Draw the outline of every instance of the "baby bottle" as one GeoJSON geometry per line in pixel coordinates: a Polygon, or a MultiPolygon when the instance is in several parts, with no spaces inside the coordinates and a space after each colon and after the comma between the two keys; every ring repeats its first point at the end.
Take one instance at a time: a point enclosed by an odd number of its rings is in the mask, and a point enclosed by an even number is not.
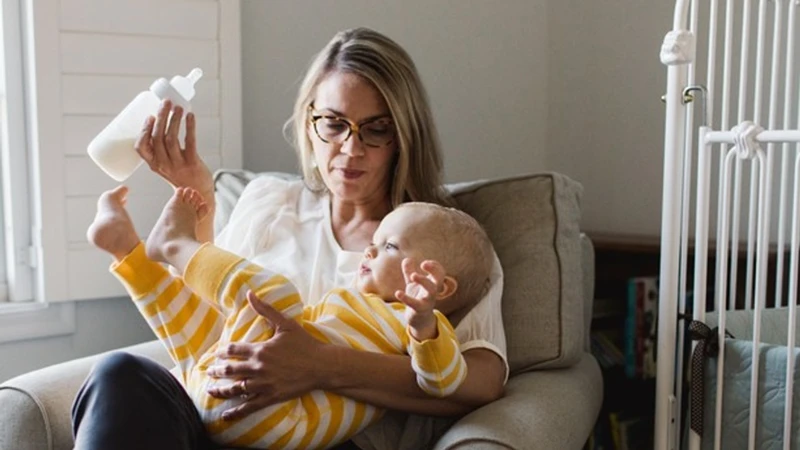
{"type": "Polygon", "coordinates": [[[152,115],[156,115],[162,101],[167,99],[177,106],[181,106],[186,112],[190,111],[190,102],[195,94],[194,85],[203,74],[201,69],[195,67],[186,77],[176,76],[169,81],[164,78],[160,78],[154,81],[148,90],[140,93],[89,143],[87,150],[93,161],[110,176],[117,181],[121,182],[128,178],[139,166],[143,161],[135,149],[135,143],[147,117],[152,115]]]}

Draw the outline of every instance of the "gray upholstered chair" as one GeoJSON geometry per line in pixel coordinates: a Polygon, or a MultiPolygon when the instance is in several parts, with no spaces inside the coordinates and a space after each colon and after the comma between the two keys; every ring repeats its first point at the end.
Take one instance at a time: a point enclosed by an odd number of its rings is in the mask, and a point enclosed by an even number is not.
{"type": "MultiPolygon", "coordinates": [[[[602,401],[602,379],[598,365],[587,349],[593,297],[594,257],[591,243],[579,230],[581,185],[562,175],[551,173],[463,183],[450,187],[461,207],[484,225],[503,265],[505,276],[503,311],[511,373],[504,398],[485,406],[458,420],[439,440],[434,449],[580,449],[592,430],[602,401]]],[[[15,378],[0,385],[0,449],[19,450],[71,449],[73,444],[70,422],[70,406],[74,396],[97,356],[92,356],[41,369],[15,378]]],[[[218,223],[224,223],[241,190],[255,174],[242,171],[222,171],[217,173],[218,223]]],[[[170,363],[167,353],[156,340],[123,349],[130,352],[148,356],[166,366],[170,363]]]]}

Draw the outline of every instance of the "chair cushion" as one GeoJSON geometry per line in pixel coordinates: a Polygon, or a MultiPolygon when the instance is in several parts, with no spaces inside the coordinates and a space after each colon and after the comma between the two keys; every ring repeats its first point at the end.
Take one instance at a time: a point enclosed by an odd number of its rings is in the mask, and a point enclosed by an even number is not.
{"type": "MultiPolygon", "coordinates": [[[[584,343],[584,309],[580,231],[580,207],[581,185],[565,176],[556,172],[447,185],[460,207],[484,225],[504,269],[503,317],[507,339],[508,359],[513,374],[533,369],[570,367],[581,359],[584,343]]],[[[225,223],[236,200],[247,182],[260,174],[236,170],[222,170],[215,175],[218,205],[215,220],[218,230],[225,223]]]]}
{"type": "Polygon", "coordinates": [[[451,185],[450,190],[461,208],[482,223],[492,241],[504,271],[503,316],[507,340],[508,361],[513,374],[537,368],[568,368],[579,361],[583,352],[584,336],[584,309],[580,231],[580,197],[583,189],[578,183],[561,174],[545,173],[451,185]]]}

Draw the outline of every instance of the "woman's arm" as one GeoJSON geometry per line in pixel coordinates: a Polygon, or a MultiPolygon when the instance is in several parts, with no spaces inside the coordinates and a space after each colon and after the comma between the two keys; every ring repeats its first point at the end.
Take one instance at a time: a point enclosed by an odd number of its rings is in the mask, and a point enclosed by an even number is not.
{"type": "Polygon", "coordinates": [[[417,385],[415,372],[411,368],[410,357],[406,356],[367,353],[343,347],[337,347],[328,350],[338,354],[332,358],[336,362],[333,376],[329,380],[330,385],[325,388],[343,395],[384,408],[425,415],[446,416],[463,415],[477,408],[502,397],[504,390],[505,366],[501,358],[493,352],[485,349],[472,349],[463,354],[468,369],[466,378],[460,387],[450,396],[443,398],[435,398],[423,392],[417,385]]]}
{"type": "Polygon", "coordinates": [[[236,380],[248,378],[246,393],[241,390],[241,383],[233,382],[227,386],[212,388],[208,393],[219,398],[231,398],[249,394],[248,401],[226,413],[226,418],[242,417],[261,408],[297,397],[315,389],[325,389],[378,406],[414,413],[445,416],[462,415],[502,396],[505,368],[501,358],[489,350],[473,349],[463,353],[468,367],[467,379],[453,395],[442,399],[430,397],[419,388],[408,356],[371,353],[323,343],[315,339],[298,324],[261,302],[251,302],[251,306],[274,325],[275,335],[267,342],[256,344],[232,343],[220,349],[216,355],[226,363],[208,367],[209,376],[236,380]]]}

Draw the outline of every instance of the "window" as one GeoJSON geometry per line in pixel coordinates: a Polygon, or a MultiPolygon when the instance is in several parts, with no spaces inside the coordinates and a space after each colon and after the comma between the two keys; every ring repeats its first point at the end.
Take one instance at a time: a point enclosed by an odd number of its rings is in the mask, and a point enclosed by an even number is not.
{"type": "Polygon", "coordinates": [[[37,241],[41,234],[34,231],[36,208],[33,198],[36,177],[32,169],[37,162],[31,131],[31,115],[28,110],[31,94],[29,56],[32,42],[33,30],[29,30],[34,7],[33,0],[0,0],[0,220],[3,224],[0,228],[0,343],[74,333],[75,325],[75,308],[73,304],[48,304],[43,297],[41,287],[41,245],[37,241]]]}
{"type": "Polygon", "coordinates": [[[33,272],[36,260],[35,250],[32,241],[29,179],[30,181],[29,147],[27,143],[26,126],[22,26],[20,0],[0,0],[0,58],[0,181],[3,228],[0,232],[2,236],[0,247],[3,257],[0,265],[0,302],[16,302],[33,300],[33,272]]]}

